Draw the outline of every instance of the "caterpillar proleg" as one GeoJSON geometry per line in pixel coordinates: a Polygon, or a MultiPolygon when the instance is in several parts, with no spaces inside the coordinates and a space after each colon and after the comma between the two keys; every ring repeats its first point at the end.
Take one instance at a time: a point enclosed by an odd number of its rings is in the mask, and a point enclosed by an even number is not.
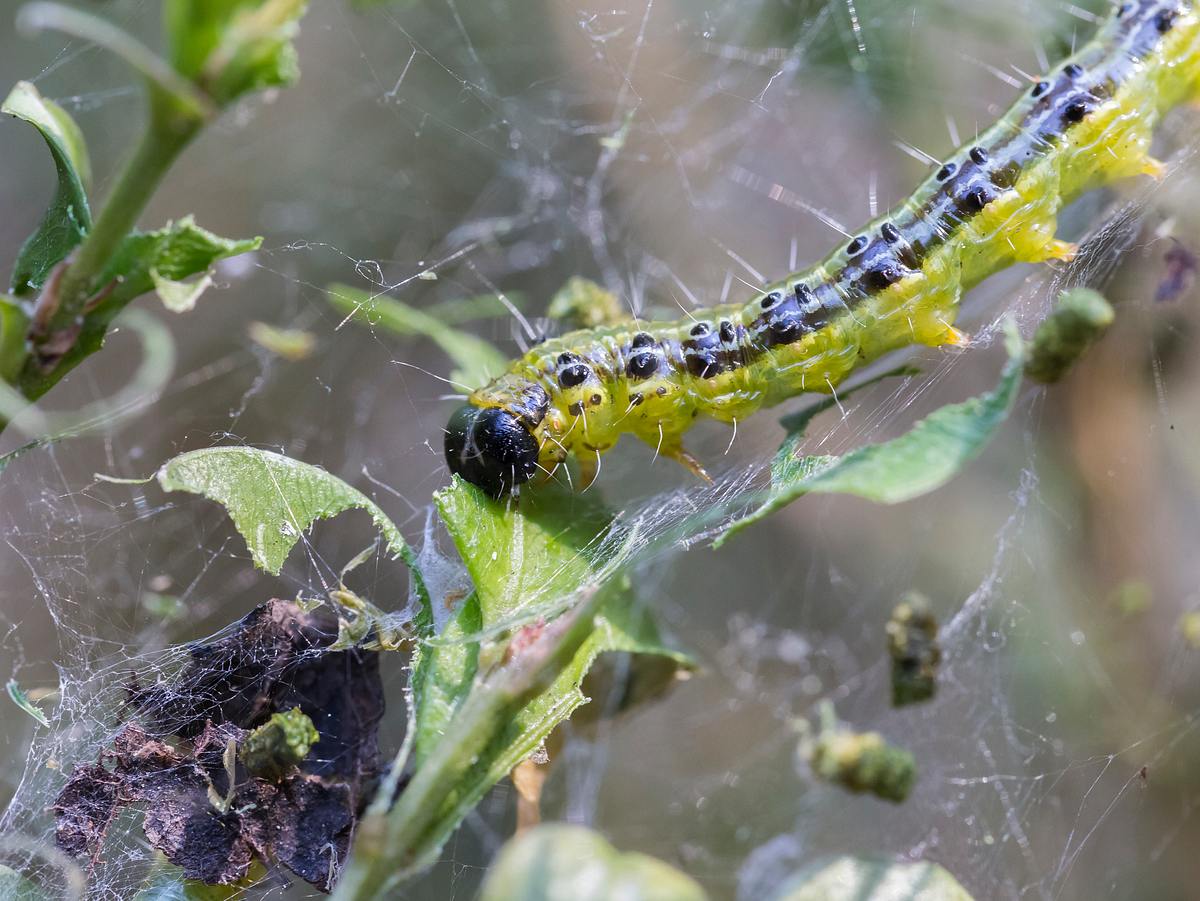
{"type": "Polygon", "coordinates": [[[816,265],[770,286],[746,303],[695,311],[686,320],[576,331],[538,345],[487,386],[475,391],[446,426],[445,451],[450,470],[498,498],[542,471],[551,472],[574,452],[588,482],[600,457],[629,432],[706,478],[703,467],[683,449],[682,437],[699,415],[736,424],[759,409],[804,392],[830,392],[856,368],[902,346],[957,344],[965,339],[953,326],[963,293],[986,277],[1014,263],[1072,259],[1076,248],[1055,238],[1057,213],[1067,202],[1092,187],[1139,174],[1161,177],[1162,165],[1148,154],[1154,129],[1165,110],[1197,96],[1200,85],[1200,15],[1184,0],[1138,0],[1117,5],[1091,42],[1030,87],[998,122],[951,156],[904,201],[816,265]]]}

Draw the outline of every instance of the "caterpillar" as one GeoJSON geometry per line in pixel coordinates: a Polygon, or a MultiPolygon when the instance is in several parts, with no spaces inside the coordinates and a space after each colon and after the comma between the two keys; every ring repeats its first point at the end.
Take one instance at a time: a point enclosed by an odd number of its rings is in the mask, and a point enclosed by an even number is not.
{"type": "Polygon", "coordinates": [[[636,436],[707,480],[703,466],[683,448],[682,436],[701,414],[730,424],[801,392],[830,392],[857,367],[907,345],[952,346],[968,341],[953,325],[963,293],[986,277],[1014,263],[1073,259],[1077,248],[1055,237],[1058,210],[1085,190],[1139,173],[1161,179],[1165,167],[1148,153],[1155,126],[1166,111],[1200,92],[1200,20],[1192,3],[1179,0],[1137,0],[1116,5],[1090,42],[1027,90],[998,122],[936,169],[910,197],[815,266],[767,287],[746,303],[711,307],[680,321],[621,325],[575,331],[536,346],[453,413],[445,429],[445,453],[450,470],[499,499],[542,471],[550,473],[574,452],[586,485],[593,479],[600,459],[625,432],[636,436]]]}

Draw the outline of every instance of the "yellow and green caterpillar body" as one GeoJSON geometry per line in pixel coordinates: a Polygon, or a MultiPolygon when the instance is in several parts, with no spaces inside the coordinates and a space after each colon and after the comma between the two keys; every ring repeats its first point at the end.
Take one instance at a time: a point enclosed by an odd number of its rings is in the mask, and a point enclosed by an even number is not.
{"type": "Polygon", "coordinates": [[[1063,205],[1088,188],[1140,173],[1159,177],[1162,166],[1148,154],[1153,132],[1163,112],[1200,94],[1200,18],[1190,1],[1136,0],[1116,7],[1091,43],[1030,88],[999,121],[932,174],[904,203],[863,228],[861,234],[817,265],[770,286],[747,303],[695,311],[687,320],[581,330],[544,342],[513,363],[506,373],[472,394],[447,425],[445,447],[449,469],[496,497],[506,494],[541,470],[550,473],[574,452],[589,482],[600,456],[630,432],[703,476],[701,466],[682,447],[682,436],[700,415],[732,423],[801,392],[829,392],[858,366],[908,344],[945,345],[965,340],[953,326],[964,291],[1012,263],[1071,259],[1076,248],[1055,238],[1057,214],[1063,205]]]}

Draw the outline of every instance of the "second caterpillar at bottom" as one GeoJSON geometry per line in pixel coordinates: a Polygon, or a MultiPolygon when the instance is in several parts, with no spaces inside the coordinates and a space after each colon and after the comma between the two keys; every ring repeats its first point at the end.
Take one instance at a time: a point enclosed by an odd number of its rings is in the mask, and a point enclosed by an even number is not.
{"type": "Polygon", "coordinates": [[[830,392],[857,367],[912,343],[939,346],[966,340],[953,326],[963,293],[982,279],[1014,263],[1072,259],[1075,248],[1055,238],[1057,212],[1074,197],[1091,187],[1138,174],[1161,177],[1162,167],[1148,152],[1155,126],[1165,111],[1200,94],[1200,20],[1191,2],[1144,0],[1117,5],[1092,41],[1051,74],[1034,84],[998,122],[921,184],[912,196],[819,264],[765,289],[749,302],[695,311],[688,320],[576,331],[538,345],[454,413],[446,427],[445,454],[451,471],[498,498],[542,472],[549,475],[574,452],[587,484],[594,477],[600,457],[628,432],[707,479],[703,467],[683,448],[682,437],[699,415],[734,424],[764,407],[805,392],[830,392]]]}

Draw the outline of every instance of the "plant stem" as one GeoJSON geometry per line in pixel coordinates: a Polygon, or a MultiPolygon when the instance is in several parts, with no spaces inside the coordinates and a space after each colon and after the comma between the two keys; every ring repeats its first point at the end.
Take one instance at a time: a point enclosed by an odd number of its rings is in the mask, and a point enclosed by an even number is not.
{"type": "Polygon", "coordinates": [[[582,597],[575,608],[547,626],[545,632],[516,658],[476,684],[451,724],[390,811],[381,815],[374,804],[357,831],[353,856],[341,876],[333,897],[334,901],[371,901],[382,897],[392,883],[423,864],[431,849],[424,846],[430,833],[437,829],[448,799],[452,799],[464,777],[476,763],[517,704],[550,681],[571,660],[592,631],[598,591],[582,597]]]}
{"type": "Polygon", "coordinates": [[[58,308],[51,320],[50,332],[71,326],[82,313],[88,300],[102,286],[95,284],[120,243],[130,232],[170,166],[204,123],[200,118],[187,118],[152,112],[150,122],[134,154],[127,163],[93,227],[74,254],[59,286],[58,308]]]}

